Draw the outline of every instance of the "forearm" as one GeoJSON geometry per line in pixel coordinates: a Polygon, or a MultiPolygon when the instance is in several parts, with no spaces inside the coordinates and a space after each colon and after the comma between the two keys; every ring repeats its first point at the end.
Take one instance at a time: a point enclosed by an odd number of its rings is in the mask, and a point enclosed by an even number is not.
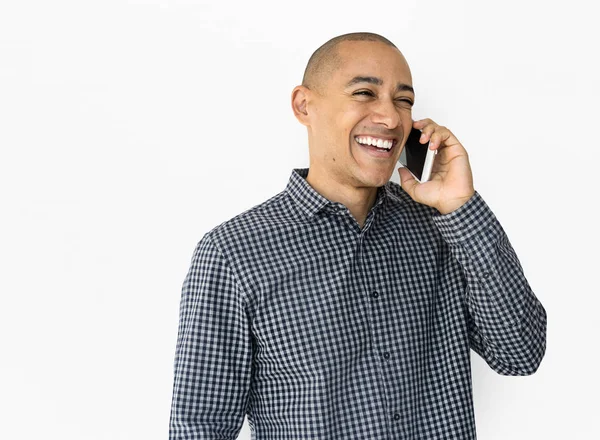
{"type": "Polygon", "coordinates": [[[476,193],[465,205],[450,214],[434,216],[433,220],[450,248],[452,254],[462,266],[466,282],[465,300],[469,311],[469,329],[471,346],[500,374],[518,375],[531,374],[536,371],[545,353],[546,335],[546,311],[529,286],[519,261],[502,227],[480,195],[476,193]]]}

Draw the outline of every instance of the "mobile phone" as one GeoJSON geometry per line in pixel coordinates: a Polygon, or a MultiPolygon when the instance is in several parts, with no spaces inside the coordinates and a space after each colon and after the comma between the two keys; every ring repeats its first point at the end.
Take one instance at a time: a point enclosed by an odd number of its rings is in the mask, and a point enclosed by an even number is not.
{"type": "Polygon", "coordinates": [[[413,127],[403,148],[398,161],[403,167],[407,168],[417,181],[421,183],[428,181],[430,177],[435,155],[437,154],[437,150],[429,150],[429,142],[426,144],[421,144],[419,141],[421,135],[421,131],[413,127]]]}

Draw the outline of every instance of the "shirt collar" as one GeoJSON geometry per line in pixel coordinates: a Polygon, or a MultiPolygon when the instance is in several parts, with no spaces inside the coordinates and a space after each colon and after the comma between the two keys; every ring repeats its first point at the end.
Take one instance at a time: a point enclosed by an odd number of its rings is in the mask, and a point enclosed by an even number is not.
{"type": "MultiPolygon", "coordinates": [[[[328,199],[315,190],[306,180],[308,174],[309,168],[294,168],[291,173],[289,180],[286,187],[287,192],[300,209],[310,217],[322,209],[333,212],[346,209],[346,206],[339,202],[335,202],[328,199]]],[[[375,210],[379,209],[388,198],[387,189],[389,182],[377,189],[376,201],[371,209],[375,210]]]]}

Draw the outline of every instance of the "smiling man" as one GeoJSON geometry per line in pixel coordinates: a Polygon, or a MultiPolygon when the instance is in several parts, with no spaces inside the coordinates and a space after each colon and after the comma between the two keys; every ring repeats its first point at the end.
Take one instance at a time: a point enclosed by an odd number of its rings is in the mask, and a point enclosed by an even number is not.
{"type": "Polygon", "coordinates": [[[400,51],[389,40],[372,33],[352,33],[333,38],[318,49],[309,60],[302,84],[292,90],[293,115],[307,128],[310,167],[293,169],[286,187],[276,195],[210,230],[197,244],[182,288],[170,424],[170,439],[236,439],[246,415],[256,440],[347,439],[476,439],[472,393],[470,351],[478,353],[494,371],[504,375],[533,375],[546,353],[546,311],[529,286],[518,259],[501,225],[474,186],[467,152],[451,131],[429,119],[412,121],[412,108],[415,98],[409,66],[400,51]],[[419,183],[403,168],[399,169],[401,186],[389,180],[412,127],[422,130],[421,141],[438,150],[430,182],[419,183]]]}
{"type": "Polygon", "coordinates": [[[368,211],[375,201],[376,189],[389,181],[404,143],[412,127],[411,111],[415,98],[409,66],[397,48],[384,40],[374,38],[359,40],[341,37],[328,42],[313,54],[307,66],[302,85],[295,88],[292,93],[292,106],[297,119],[308,128],[308,136],[310,163],[307,181],[313,188],[330,200],[338,201],[347,207],[361,226],[364,222],[368,211]]]}

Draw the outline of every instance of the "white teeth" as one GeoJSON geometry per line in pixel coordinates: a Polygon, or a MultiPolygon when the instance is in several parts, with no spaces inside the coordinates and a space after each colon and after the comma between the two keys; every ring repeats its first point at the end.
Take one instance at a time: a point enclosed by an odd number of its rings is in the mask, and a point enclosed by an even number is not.
{"type": "Polygon", "coordinates": [[[375,146],[379,148],[391,149],[393,142],[392,140],[386,140],[369,137],[357,137],[355,138],[358,143],[367,145],[371,145],[375,146]]]}

